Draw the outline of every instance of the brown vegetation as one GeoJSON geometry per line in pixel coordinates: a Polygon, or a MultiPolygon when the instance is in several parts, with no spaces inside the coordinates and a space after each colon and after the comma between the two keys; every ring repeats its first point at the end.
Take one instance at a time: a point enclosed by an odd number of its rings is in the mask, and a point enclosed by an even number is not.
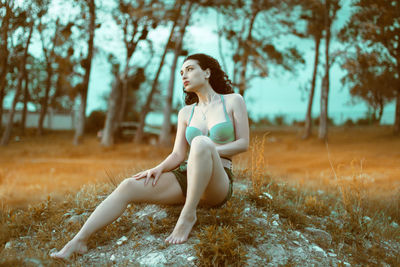
{"type": "MultiPolygon", "coordinates": [[[[400,140],[393,138],[389,128],[332,128],[328,147],[316,140],[301,141],[299,133],[292,129],[268,129],[259,133],[253,132],[251,150],[235,159],[236,187],[233,199],[219,209],[199,208],[198,221],[187,245],[179,248],[170,248],[162,241],[173,228],[181,207],[161,207],[161,213],[152,211],[148,214],[144,205],[131,205],[121,218],[93,237],[90,242],[88,256],[72,258],[71,265],[94,265],[104,250],[108,256],[100,264],[109,264],[110,255],[123,246],[131,255],[143,252],[149,245],[147,237],[154,236],[156,241],[151,244],[156,250],[175,257],[174,250],[189,249],[193,256],[190,263],[202,266],[230,265],[279,264],[271,247],[282,247],[288,256],[283,260],[286,265],[308,263],[324,259],[310,257],[299,261],[294,251],[298,248],[310,249],[314,244],[331,254],[324,262],[333,265],[342,265],[347,262],[353,265],[375,265],[383,262],[394,266],[400,264],[400,259],[396,252],[400,247],[400,203],[397,174],[399,163],[400,140]],[[310,228],[321,229],[328,238],[310,235],[310,228]],[[128,237],[127,243],[119,247],[114,244],[122,236],[128,237]],[[313,243],[304,242],[304,237],[313,243]],[[381,165],[386,165],[383,173],[381,165]]],[[[13,264],[42,263],[46,265],[56,265],[60,263],[47,257],[52,248],[59,248],[74,235],[90,213],[113,189],[116,184],[129,174],[154,165],[170,151],[145,145],[119,144],[109,149],[102,149],[94,138],[87,138],[83,147],[70,146],[71,132],[24,139],[4,149],[0,159],[3,208],[0,215],[0,239],[2,264],[13,264]]],[[[135,256],[120,259],[117,263],[124,265],[137,263],[135,256]]]]}

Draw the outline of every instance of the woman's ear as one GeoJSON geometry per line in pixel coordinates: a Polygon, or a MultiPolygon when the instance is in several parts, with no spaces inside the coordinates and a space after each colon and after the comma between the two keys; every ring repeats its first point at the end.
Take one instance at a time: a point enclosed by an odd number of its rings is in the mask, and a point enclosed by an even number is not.
{"type": "Polygon", "coordinates": [[[205,71],[205,78],[208,79],[210,78],[211,72],[209,68],[208,67],[205,71]]]}

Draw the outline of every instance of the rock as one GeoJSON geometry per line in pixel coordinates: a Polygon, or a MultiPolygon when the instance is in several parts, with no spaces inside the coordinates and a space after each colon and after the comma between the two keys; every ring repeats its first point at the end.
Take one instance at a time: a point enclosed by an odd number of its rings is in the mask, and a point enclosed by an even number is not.
{"type": "MultiPolygon", "coordinates": [[[[264,193],[263,191],[262,196],[271,200],[274,198],[269,194],[270,193],[265,192],[264,193]]],[[[261,198],[261,195],[260,196],[261,198]]]]}
{"type": "Polygon", "coordinates": [[[116,258],[114,254],[112,254],[110,258],[110,261],[115,262],[116,258]]]}
{"type": "Polygon", "coordinates": [[[313,245],[311,248],[311,250],[316,256],[321,257],[327,257],[326,253],[323,249],[316,245],[313,245]]]}
{"type": "Polygon", "coordinates": [[[68,220],[67,218],[66,222],[69,226],[70,225],[78,224],[83,220],[81,215],[72,215],[68,220]]]}
{"type": "Polygon", "coordinates": [[[161,266],[167,263],[167,261],[163,253],[153,252],[142,257],[139,261],[140,264],[146,266],[161,266]]]}
{"type": "Polygon", "coordinates": [[[189,261],[194,261],[196,258],[197,257],[191,256],[186,259],[189,261]]]}
{"type": "Polygon", "coordinates": [[[42,262],[40,260],[32,258],[25,258],[24,261],[24,263],[27,263],[27,265],[32,266],[32,264],[35,266],[43,266],[42,262]]]}
{"type": "Polygon", "coordinates": [[[389,225],[392,227],[397,229],[398,227],[399,229],[399,225],[394,221],[391,221],[393,222],[389,225]]]}
{"type": "Polygon", "coordinates": [[[366,223],[367,223],[371,222],[371,218],[367,216],[364,216],[363,218],[363,222],[366,223]]]}
{"type": "Polygon", "coordinates": [[[328,256],[331,257],[332,257],[336,258],[337,256],[337,254],[330,252],[328,252],[328,256]]]}
{"type": "Polygon", "coordinates": [[[275,221],[273,221],[272,224],[274,226],[279,226],[279,222],[275,221]]]}
{"type": "Polygon", "coordinates": [[[116,245],[120,245],[119,246],[126,242],[128,239],[126,236],[122,236],[116,243],[118,244],[116,245]]]}
{"type": "Polygon", "coordinates": [[[330,245],[332,241],[332,238],[330,234],[322,230],[310,227],[306,227],[304,230],[305,232],[309,234],[309,235],[315,242],[320,243],[326,244],[330,245]]]}
{"type": "Polygon", "coordinates": [[[7,249],[11,249],[13,245],[12,241],[8,241],[5,245],[5,247],[3,248],[7,249]]]}

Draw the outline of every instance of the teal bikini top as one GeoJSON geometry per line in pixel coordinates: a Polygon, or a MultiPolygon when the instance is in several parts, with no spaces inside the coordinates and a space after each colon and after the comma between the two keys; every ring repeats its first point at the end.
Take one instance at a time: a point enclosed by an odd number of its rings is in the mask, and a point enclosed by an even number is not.
{"type": "MultiPolygon", "coordinates": [[[[234,141],[235,139],[234,127],[228,115],[224,101],[223,95],[220,95],[222,101],[226,119],[226,121],[215,125],[208,131],[208,136],[213,142],[221,144],[228,143],[234,141]]],[[[186,131],[185,136],[187,141],[190,145],[194,137],[201,135],[204,133],[199,129],[193,126],[189,126],[194,113],[194,109],[197,103],[193,107],[186,131]]]]}

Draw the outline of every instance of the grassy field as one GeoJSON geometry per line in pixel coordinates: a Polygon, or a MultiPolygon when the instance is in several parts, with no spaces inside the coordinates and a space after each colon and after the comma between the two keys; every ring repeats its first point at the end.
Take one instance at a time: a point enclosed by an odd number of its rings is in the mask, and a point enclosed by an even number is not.
{"type": "MultiPolygon", "coordinates": [[[[332,239],[328,244],[323,241],[316,242],[321,248],[334,251],[339,265],[345,261],[357,265],[379,265],[383,262],[394,266],[400,264],[400,257],[392,251],[398,250],[400,231],[400,138],[392,137],[390,127],[330,128],[329,143],[323,143],[314,137],[309,140],[300,140],[300,129],[281,127],[252,131],[250,150],[234,158],[234,170],[238,183],[247,184],[249,189],[239,192],[233,199],[237,205],[228,205],[211,213],[202,209],[198,217],[203,228],[196,227],[193,234],[201,245],[193,245],[198,260],[196,265],[235,264],[239,265],[248,262],[249,252],[243,248],[250,246],[259,247],[263,243],[255,236],[265,234],[268,229],[261,229],[248,217],[265,214],[278,214],[282,221],[281,230],[286,233],[300,231],[310,225],[328,232],[332,239]],[[250,216],[242,214],[247,204],[254,207],[255,213],[250,216]],[[211,236],[220,250],[216,252],[214,247],[209,247],[211,236]],[[235,262],[229,262],[228,254],[235,262]]],[[[43,137],[23,137],[0,150],[0,192],[2,208],[1,215],[0,244],[3,248],[0,253],[1,264],[23,263],[26,257],[34,258],[46,265],[57,264],[47,257],[48,250],[54,247],[60,248],[77,230],[90,212],[115,186],[111,181],[118,182],[129,175],[158,163],[169,153],[170,149],[128,143],[118,144],[109,149],[101,148],[95,137],[88,136],[84,144],[78,147],[72,146],[72,133],[50,133],[43,137]],[[21,236],[29,238],[29,246],[25,248],[11,245],[21,236]],[[76,224],[66,224],[66,215],[72,211],[81,218],[76,224]],[[63,229],[68,231],[60,238],[53,237],[63,229]]],[[[108,227],[104,233],[95,237],[91,247],[114,240],[123,232],[129,232],[131,220],[123,219],[108,227]]],[[[166,227],[172,228],[179,213],[179,207],[167,207],[167,212],[173,214],[167,221],[163,221],[164,229],[151,222],[150,232],[154,234],[164,233],[166,227]]],[[[94,263],[87,259],[73,259],[71,265],[82,265],[94,263]]],[[[128,212],[128,217],[142,208],[134,205],[128,212]]],[[[271,255],[262,255],[267,259],[272,260],[271,255]]],[[[141,240],[136,240],[135,246],[139,246],[141,240]]]]}

